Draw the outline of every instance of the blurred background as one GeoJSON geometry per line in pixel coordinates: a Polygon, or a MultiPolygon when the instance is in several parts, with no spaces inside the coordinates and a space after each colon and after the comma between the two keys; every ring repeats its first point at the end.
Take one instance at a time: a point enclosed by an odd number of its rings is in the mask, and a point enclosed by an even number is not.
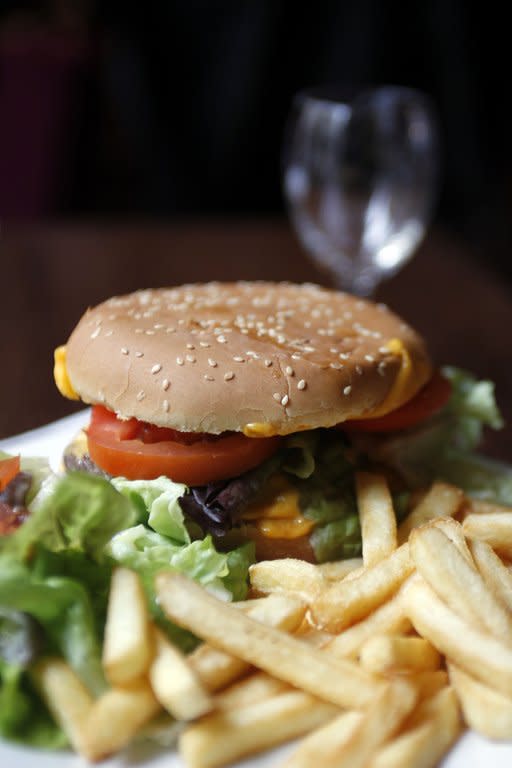
{"type": "Polygon", "coordinates": [[[508,109],[507,58],[504,16],[493,7],[456,0],[400,3],[375,0],[324,0],[303,4],[288,0],[156,0],[146,3],[87,0],[49,0],[42,2],[2,0],[0,15],[0,213],[3,217],[168,216],[281,214],[283,209],[278,163],[285,120],[295,91],[316,83],[396,83],[419,88],[431,95],[439,113],[442,127],[443,180],[437,218],[480,248],[482,257],[510,276],[511,142],[512,110],[508,109]]]}
{"type": "MultiPolygon", "coordinates": [[[[114,293],[145,286],[217,278],[328,279],[308,260],[287,223],[281,187],[280,157],[284,128],[295,92],[318,83],[400,84],[429,94],[439,114],[442,149],[442,175],[434,225],[415,259],[377,293],[424,332],[438,361],[462,364],[496,380],[504,412],[512,418],[512,369],[502,361],[512,317],[511,211],[512,203],[511,123],[507,21],[497,4],[474,4],[461,0],[435,0],[405,3],[386,0],[316,0],[315,4],[286,0],[154,0],[147,2],[84,0],[0,1],[0,258],[2,269],[1,323],[5,331],[0,345],[3,373],[0,382],[0,437],[55,419],[73,408],[56,394],[51,379],[51,349],[66,339],[84,308],[114,293]]],[[[497,444],[497,453],[512,449],[511,435],[497,444]]]]}

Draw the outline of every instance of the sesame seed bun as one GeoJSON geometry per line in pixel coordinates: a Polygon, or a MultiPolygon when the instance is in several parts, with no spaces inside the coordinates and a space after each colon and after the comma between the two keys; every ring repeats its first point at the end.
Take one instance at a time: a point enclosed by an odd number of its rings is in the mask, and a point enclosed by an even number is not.
{"type": "Polygon", "coordinates": [[[396,408],[415,394],[430,378],[431,368],[422,337],[384,306],[312,285],[240,282],[199,284],[167,289],[147,290],[111,299],[86,312],[67,343],[67,370],[71,384],[82,400],[92,404],[101,403],[123,418],[134,417],[153,424],[185,431],[217,434],[227,431],[243,431],[247,434],[260,434],[264,424],[270,433],[285,434],[304,429],[331,426],[349,419],[362,418],[396,408]]]}

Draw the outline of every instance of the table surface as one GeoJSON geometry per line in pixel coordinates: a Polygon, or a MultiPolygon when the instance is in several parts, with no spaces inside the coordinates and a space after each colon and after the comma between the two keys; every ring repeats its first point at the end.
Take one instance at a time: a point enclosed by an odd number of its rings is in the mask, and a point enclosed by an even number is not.
{"type": "MultiPolygon", "coordinates": [[[[4,224],[0,239],[0,258],[2,281],[0,320],[2,330],[0,380],[0,439],[43,424],[73,412],[78,406],[62,398],[54,387],[52,374],[53,348],[65,341],[84,309],[110,296],[149,286],[171,285],[194,281],[242,279],[313,281],[329,285],[330,277],[311,264],[285,222],[280,220],[224,221],[193,221],[163,224],[147,223],[58,223],[27,226],[4,224]]],[[[498,399],[506,419],[512,425],[512,365],[504,353],[512,323],[512,289],[476,259],[468,247],[442,232],[435,232],[425,240],[414,259],[378,290],[377,299],[384,301],[425,335],[435,361],[460,365],[496,382],[498,399]]],[[[512,427],[486,437],[485,449],[492,455],[512,460],[512,427]]]]}

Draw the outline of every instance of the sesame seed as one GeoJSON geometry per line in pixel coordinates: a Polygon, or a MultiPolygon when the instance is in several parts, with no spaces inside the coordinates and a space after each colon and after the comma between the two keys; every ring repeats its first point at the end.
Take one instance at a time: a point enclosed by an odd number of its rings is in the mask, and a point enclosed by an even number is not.
{"type": "Polygon", "coordinates": [[[374,362],[375,358],[372,355],[368,354],[366,354],[364,359],[369,362],[374,362]]]}
{"type": "Polygon", "coordinates": [[[330,363],[330,368],[334,369],[335,370],[341,370],[344,366],[340,363],[336,361],[330,363]]]}
{"type": "Polygon", "coordinates": [[[382,376],[386,375],[385,374],[385,371],[387,366],[385,361],[381,361],[378,366],[378,373],[382,376]]]}
{"type": "Polygon", "coordinates": [[[209,358],[208,361],[208,365],[211,367],[217,367],[217,362],[211,358],[209,358]]]}
{"type": "Polygon", "coordinates": [[[146,336],[147,335],[155,335],[155,331],[151,329],[149,329],[145,331],[146,336]]]}
{"type": "Polygon", "coordinates": [[[154,365],[153,365],[151,369],[151,373],[154,374],[155,374],[159,373],[162,369],[162,365],[158,363],[154,365]]]}
{"type": "Polygon", "coordinates": [[[176,362],[179,366],[183,366],[184,364],[184,359],[182,357],[178,357],[176,358],[176,362]]]}
{"type": "Polygon", "coordinates": [[[225,336],[224,335],[220,335],[216,337],[218,342],[223,344],[227,342],[227,340],[225,336]]]}
{"type": "Polygon", "coordinates": [[[165,378],[162,382],[162,387],[164,391],[166,391],[168,390],[170,386],[170,382],[169,379],[165,378]]]}
{"type": "Polygon", "coordinates": [[[344,395],[348,396],[352,390],[352,387],[349,385],[344,387],[343,392],[344,395]]]}
{"type": "Polygon", "coordinates": [[[280,401],[282,406],[287,406],[290,400],[288,395],[286,394],[285,394],[280,401]]]}
{"type": "Polygon", "coordinates": [[[348,360],[350,356],[350,354],[348,353],[339,353],[339,357],[344,360],[348,360]]]}
{"type": "Polygon", "coordinates": [[[280,344],[285,344],[286,342],[286,337],[283,335],[278,335],[277,338],[277,342],[280,344]]]}
{"type": "Polygon", "coordinates": [[[109,337],[113,335],[113,331],[112,329],[108,329],[110,330],[106,331],[104,335],[107,337],[109,337]]]}
{"type": "Polygon", "coordinates": [[[155,330],[159,330],[163,328],[165,326],[161,323],[157,323],[153,325],[153,327],[155,330]]]}
{"type": "Polygon", "coordinates": [[[141,390],[137,393],[136,398],[136,400],[140,402],[141,401],[145,398],[145,392],[142,390],[141,390]]]}
{"type": "Polygon", "coordinates": [[[356,372],[358,375],[362,375],[363,374],[363,370],[361,366],[360,365],[356,365],[355,368],[356,372]]]}
{"type": "Polygon", "coordinates": [[[129,354],[129,350],[125,347],[122,347],[121,349],[121,353],[124,355],[128,355],[129,354]]]}
{"type": "Polygon", "coordinates": [[[167,327],[166,329],[166,333],[174,333],[176,332],[176,328],[174,327],[167,327]]]}
{"type": "Polygon", "coordinates": [[[196,357],[192,355],[188,354],[187,353],[186,358],[187,362],[191,363],[195,363],[196,361],[196,357]]]}
{"type": "Polygon", "coordinates": [[[134,353],[137,358],[142,358],[144,355],[145,354],[141,351],[138,351],[134,353]]]}
{"type": "Polygon", "coordinates": [[[274,399],[275,400],[279,402],[281,401],[281,397],[280,393],[276,392],[272,394],[274,399]]]}
{"type": "Polygon", "coordinates": [[[388,354],[389,350],[387,347],[383,346],[380,346],[378,350],[380,354],[384,354],[382,355],[388,354]]]}
{"type": "Polygon", "coordinates": [[[201,341],[199,343],[202,348],[209,348],[210,346],[209,342],[201,341]]]}
{"type": "Polygon", "coordinates": [[[291,355],[292,359],[296,360],[300,360],[301,358],[301,357],[300,353],[296,352],[291,355]]]}
{"type": "Polygon", "coordinates": [[[285,372],[288,376],[293,377],[294,375],[294,370],[291,366],[287,366],[285,369],[285,372]]]}
{"type": "Polygon", "coordinates": [[[307,385],[306,381],[303,379],[302,379],[298,381],[297,385],[297,389],[302,391],[302,390],[306,389],[307,385]]]}
{"type": "Polygon", "coordinates": [[[214,381],[214,377],[210,376],[212,375],[205,374],[204,377],[205,380],[210,381],[214,381]]]}
{"type": "Polygon", "coordinates": [[[99,335],[101,331],[101,327],[99,324],[92,333],[91,332],[90,338],[93,339],[97,338],[99,335]]]}
{"type": "Polygon", "coordinates": [[[249,334],[249,330],[246,328],[241,328],[240,331],[243,335],[247,335],[249,334]]]}
{"type": "Polygon", "coordinates": [[[164,400],[162,405],[165,412],[168,412],[170,408],[169,402],[166,398],[166,400],[164,400]]]}
{"type": "Polygon", "coordinates": [[[224,380],[227,381],[234,379],[235,375],[233,372],[230,371],[224,374],[224,380]]]}
{"type": "Polygon", "coordinates": [[[191,350],[195,350],[195,345],[190,343],[187,343],[186,346],[187,349],[191,350]]]}
{"type": "Polygon", "coordinates": [[[245,358],[244,358],[240,356],[234,356],[233,359],[233,361],[241,363],[245,362],[245,358]]]}
{"type": "Polygon", "coordinates": [[[273,363],[272,360],[268,359],[265,359],[264,364],[267,367],[271,367],[273,363]]]}

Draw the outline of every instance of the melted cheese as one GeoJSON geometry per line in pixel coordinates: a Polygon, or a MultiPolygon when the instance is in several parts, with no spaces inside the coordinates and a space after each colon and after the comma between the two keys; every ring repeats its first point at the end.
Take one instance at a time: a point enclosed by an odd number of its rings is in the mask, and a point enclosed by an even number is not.
{"type": "Polygon", "coordinates": [[[73,400],[79,400],[80,398],[74,389],[70,381],[66,365],[66,346],[62,345],[55,349],[54,354],[54,380],[59,391],[63,396],[73,400]]]}
{"type": "Polygon", "coordinates": [[[357,418],[373,418],[382,416],[392,412],[398,408],[413,397],[418,390],[418,381],[423,381],[430,372],[430,367],[426,361],[422,361],[414,365],[406,348],[400,340],[396,338],[386,343],[387,349],[393,354],[401,358],[401,367],[387,396],[380,405],[367,412],[362,416],[357,418]]]}
{"type": "Polygon", "coordinates": [[[279,538],[294,539],[308,534],[314,526],[314,521],[303,517],[299,505],[299,494],[288,482],[283,475],[275,475],[269,482],[263,498],[252,504],[243,512],[243,522],[254,522],[260,533],[269,538],[279,538]]]}

